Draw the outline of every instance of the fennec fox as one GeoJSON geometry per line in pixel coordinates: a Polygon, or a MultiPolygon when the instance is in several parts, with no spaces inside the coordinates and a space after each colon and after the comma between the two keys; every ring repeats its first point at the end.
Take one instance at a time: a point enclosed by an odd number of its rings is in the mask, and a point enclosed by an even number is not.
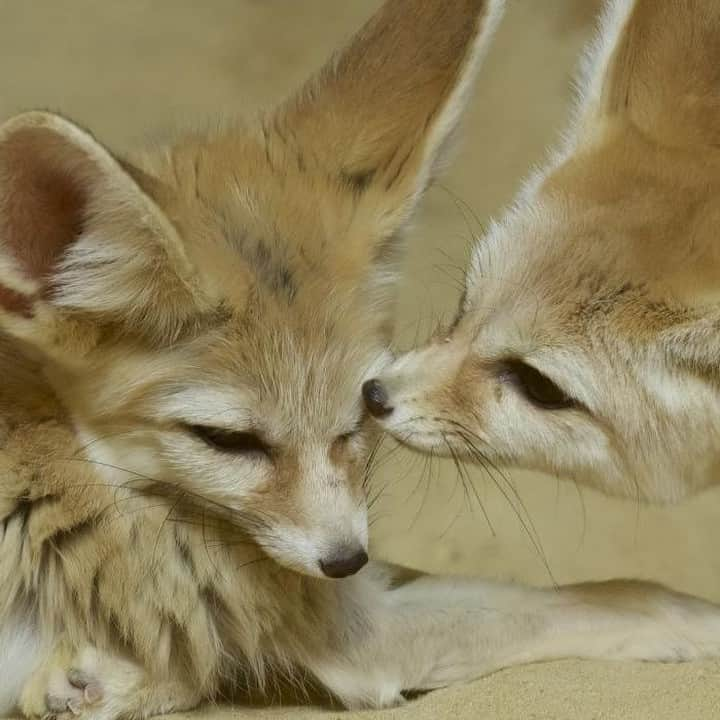
{"type": "Polygon", "coordinates": [[[2,466],[0,504],[0,705],[4,712],[18,704],[27,717],[142,718],[220,698],[235,687],[261,686],[280,674],[319,685],[349,707],[397,704],[406,689],[430,689],[516,663],[566,656],[676,660],[720,654],[720,609],[641,583],[534,590],[461,579],[421,578],[373,563],[354,575],[368,561],[364,470],[375,430],[364,422],[360,386],[380,371],[390,330],[395,263],[403,227],[433,174],[470,88],[473,73],[500,10],[488,0],[390,0],[341,54],[293,98],[256,122],[181,137],[177,142],[127,162],[114,158],[86,132],[58,116],[33,112],[10,120],[0,130],[0,198],[2,365],[2,466]]]}
{"type": "Polygon", "coordinates": [[[586,58],[578,105],[565,139],[546,167],[530,177],[509,212],[476,244],[467,274],[465,292],[455,321],[426,347],[402,357],[365,388],[366,401],[385,429],[415,449],[457,453],[478,461],[540,469],[588,483],[607,493],[668,503],[720,481],[720,190],[720,4],[714,0],[620,0],[607,4],[597,39],[586,58]]]}

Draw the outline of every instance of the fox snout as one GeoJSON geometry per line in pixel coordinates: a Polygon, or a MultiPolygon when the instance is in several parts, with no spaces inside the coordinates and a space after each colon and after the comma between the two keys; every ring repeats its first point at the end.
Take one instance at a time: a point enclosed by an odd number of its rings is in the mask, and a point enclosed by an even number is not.
{"type": "Polygon", "coordinates": [[[361,547],[359,549],[353,548],[342,548],[337,554],[319,562],[320,567],[324,575],[329,578],[338,579],[350,576],[355,574],[367,564],[368,560],[368,555],[365,549],[361,547]]]}
{"type": "Polygon", "coordinates": [[[306,448],[299,461],[300,470],[294,472],[293,485],[284,491],[289,496],[272,499],[267,493],[262,496],[260,512],[266,521],[258,534],[258,539],[271,557],[285,567],[310,576],[337,579],[354,575],[368,563],[368,528],[367,505],[361,477],[355,467],[338,467],[323,446],[306,448]]]}
{"type": "Polygon", "coordinates": [[[457,343],[437,345],[433,344],[401,355],[374,377],[364,382],[361,388],[362,397],[367,412],[384,427],[394,426],[398,423],[405,422],[418,411],[422,414],[432,411],[438,400],[436,396],[452,385],[462,366],[467,354],[466,350],[457,343]]]}
{"type": "Polygon", "coordinates": [[[404,444],[416,449],[444,453],[457,428],[452,418],[459,419],[464,410],[463,405],[474,390],[464,369],[469,357],[467,349],[462,342],[433,343],[423,348],[401,355],[374,377],[363,383],[361,389],[363,402],[368,413],[382,429],[404,444]]]}
{"type": "MultiPolygon", "coordinates": [[[[353,575],[361,570],[368,562],[367,543],[367,519],[364,509],[359,508],[354,512],[347,512],[342,515],[343,523],[330,525],[313,523],[298,524],[279,521],[272,528],[271,532],[259,534],[256,538],[272,558],[285,567],[309,576],[339,579],[353,575]]],[[[333,512],[334,508],[327,506],[318,508],[318,512],[333,512]]]]}
{"type": "Polygon", "coordinates": [[[373,417],[378,418],[385,417],[392,413],[394,409],[390,403],[388,392],[381,380],[375,378],[367,381],[362,385],[362,394],[365,405],[368,411],[373,417]]]}

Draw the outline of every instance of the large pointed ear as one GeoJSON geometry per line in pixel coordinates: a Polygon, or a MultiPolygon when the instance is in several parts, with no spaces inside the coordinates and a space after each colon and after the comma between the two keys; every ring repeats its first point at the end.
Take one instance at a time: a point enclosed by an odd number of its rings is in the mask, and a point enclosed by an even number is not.
{"type": "Polygon", "coordinates": [[[598,36],[586,60],[583,96],[579,113],[580,131],[591,129],[601,120],[620,117],[632,124],[648,137],[668,146],[717,146],[720,141],[720,65],[720,2],[712,0],[609,0],[603,15],[598,36]]]}
{"type": "Polygon", "coordinates": [[[90,318],[158,336],[173,336],[196,310],[200,295],[194,285],[193,271],[173,226],[122,165],[90,135],[67,120],[52,114],[35,112],[21,115],[0,126],[0,325],[4,330],[40,343],[66,318],[90,318]]]}
{"type": "Polygon", "coordinates": [[[357,196],[370,197],[383,223],[380,235],[391,236],[409,215],[437,169],[469,95],[476,70],[501,12],[504,0],[388,0],[345,49],[280,110],[277,121],[287,126],[316,162],[357,196]]]}

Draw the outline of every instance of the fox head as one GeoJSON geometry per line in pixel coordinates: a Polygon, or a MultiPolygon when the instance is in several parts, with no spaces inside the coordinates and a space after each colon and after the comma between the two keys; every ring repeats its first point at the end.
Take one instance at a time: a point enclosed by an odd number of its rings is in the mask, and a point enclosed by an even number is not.
{"type": "Polygon", "coordinates": [[[496,0],[460,0],[448,8],[443,0],[389,0],[341,53],[292,98],[254,121],[182,136],[169,145],[149,150],[128,161],[116,158],[88,133],[59,115],[35,112],[17,116],[0,127],[0,326],[6,338],[35,361],[61,401],[88,455],[108,483],[119,485],[131,479],[157,493],[168,487],[181,498],[223,510],[278,563],[307,574],[340,577],[357,571],[367,559],[367,522],[363,472],[372,437],[360,396],[361,383],[377,374],[386,356],[395,274],[404,228],[443,157],[501,3],[496,0]]]}
{"type": "Polygon", "coordinates": [[[672,501],[720,480],[720,134],[720,4],[711,0],[616,0],[606,7],[599,34],[586,59],[577,109],[565,139],[546,167],[531,176],[507,213],[476,244],[467,274],[465,291],[455,321],[424,348],[401,357],[364,388],[367,405],[385,430],[413,448],[467,457],[482,463],[511,465],[540,470],[586,482],[608,493],[661,502],[672,501]]]}

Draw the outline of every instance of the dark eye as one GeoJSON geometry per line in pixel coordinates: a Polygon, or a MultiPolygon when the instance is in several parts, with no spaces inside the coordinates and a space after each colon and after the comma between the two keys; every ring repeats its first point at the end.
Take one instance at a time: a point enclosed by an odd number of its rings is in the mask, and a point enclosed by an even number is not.
{"type": "Polygon", "coordinates": [[[191,432],[210,446],[223,452],[241,454],[258,454],[269,455],[272,448],[255,433],[251,432],[235,431],[214,427],[198,425],[193,425],[188,427],[191,432]]]}
{"type": "Polygon", "coordinates": [[[565,409],[578,406],[578,402],[568,395],[555,383],[535,368],[520,360],[512,359],[502,362],[501,378],[513,383],[516,387],[530,402],[543,409],[565,409]]]}

